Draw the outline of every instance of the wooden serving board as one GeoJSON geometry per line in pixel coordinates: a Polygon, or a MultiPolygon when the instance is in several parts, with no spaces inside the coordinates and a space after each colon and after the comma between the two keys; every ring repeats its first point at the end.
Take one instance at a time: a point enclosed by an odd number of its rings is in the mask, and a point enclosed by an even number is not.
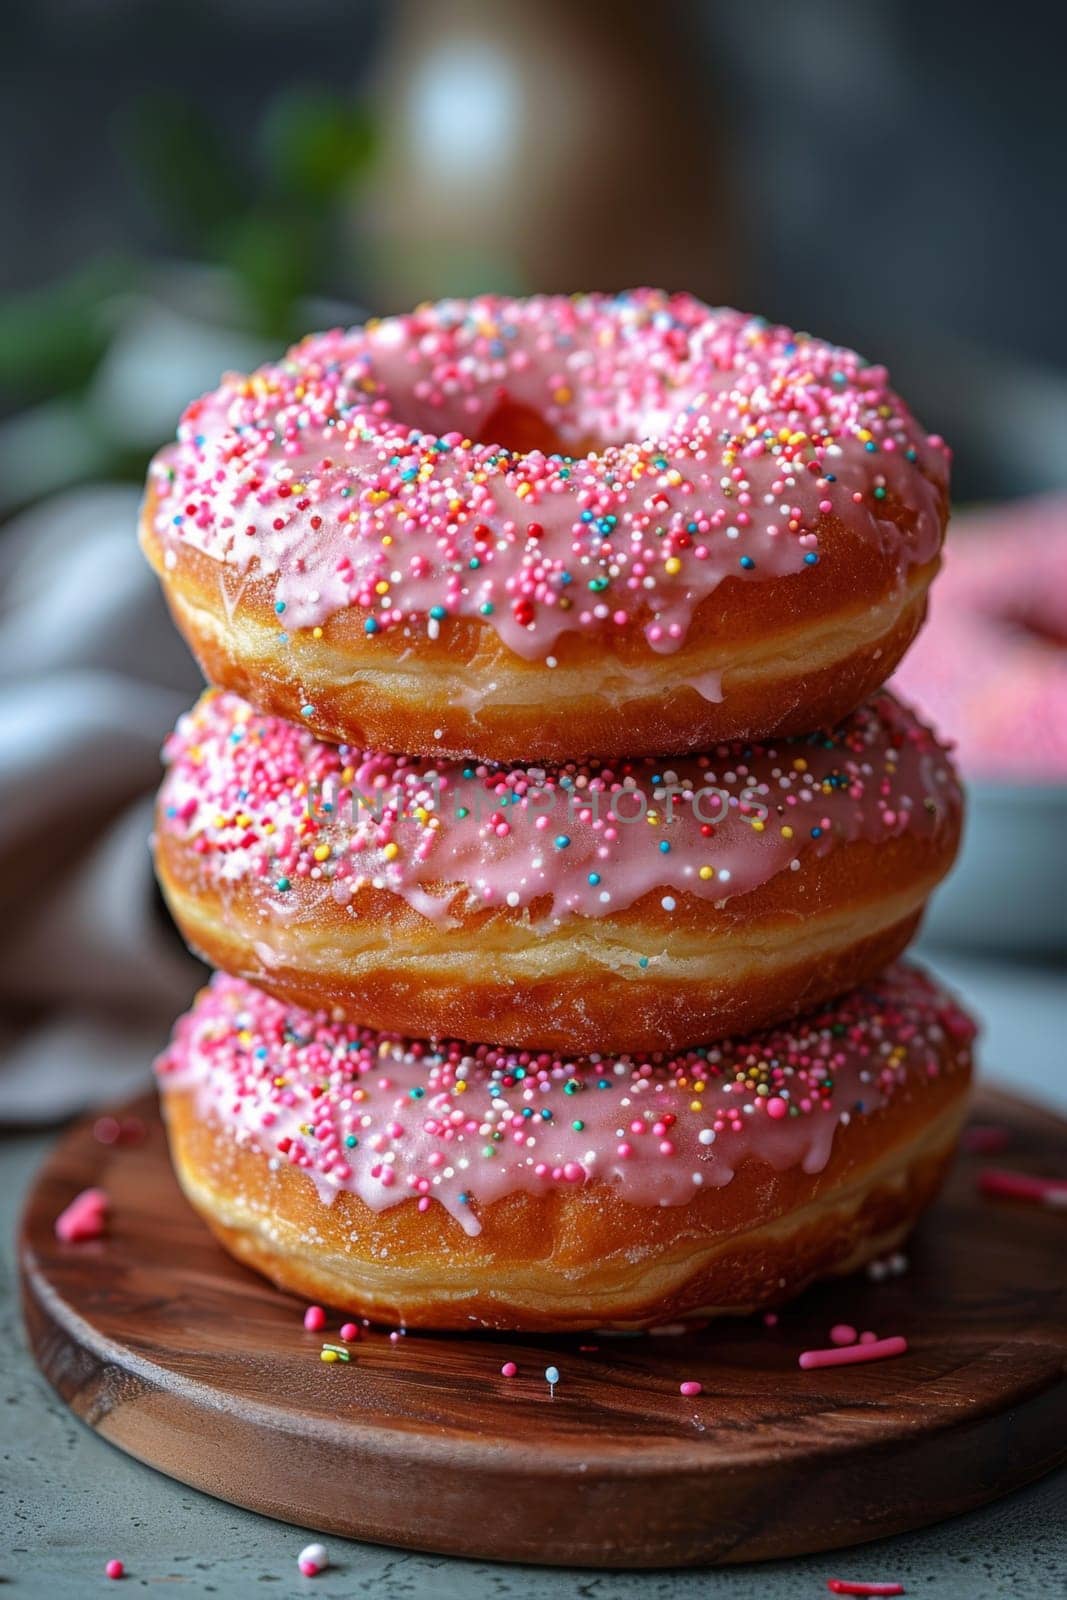
{"type": "MultiPolygon", "coordinates": [[[[317,1530],[435,1552],[551,1564],[626,1567],[747,1561],[824,1550],[916,1527],[988,1501],[1046,1472],[1067,1455],[1067,1213],[981,1198],[974,1177],[990,1157],[962,1154],[945,1195],[912,1241],[909,1271],[879,1283],[861,1275],[810,1291],[768,1328],[761,1318],[721,1322],[685,1335],[543,1339],[365,1333],[348,1364],[320,1362],[322,1340],[337,1337],[338,1315],[321,1335],[304,1332],[301,1305],[228,1259],[184,1201],[172,1176],[154,1100],[146,1096],[121,1112],[145,1119],[141,1143],[102,1145],[87,1122],[65,1135],[43,1168],[29,1198],[20,1246],[26,1321],[37,1363],[74,1412],[113,1444],[177,1479],[236,1504],[317,1530]],[[830,1326],[841,1322],[910,1340],[908,1355],[868,1365],[801,1372],[798,1352],[827,1344],[830,1326]],[[66,1246],[54,1238],[54,1217],[88,1185],[102,1185],[112,1198],[112,1229],[102,1240],[66,1246]],[[698,1399],[680,1395],[683,1380],[703,1383],[698,1399]],[[543,1375],[550,1364],[561,1374],[553,1394],[543,1375]]],[[[1011,1143],[996,1161],[1044,1175],[1067,1174],[1067,1124],[1018,1100],[984,1093],[974,1117],[1007,1128],[1011,1143]]]]}

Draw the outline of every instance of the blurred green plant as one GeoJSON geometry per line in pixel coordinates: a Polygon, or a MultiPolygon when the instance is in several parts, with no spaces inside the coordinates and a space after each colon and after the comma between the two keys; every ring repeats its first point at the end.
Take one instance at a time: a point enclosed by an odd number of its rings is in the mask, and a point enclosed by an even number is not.
{"type": "MultiPolygon", "coordinates": [[[[344,229],[348,204],[366,174],[374,149],[373,123],[366,106],[310,87],[286,91],[265,106],[247,151],[239,149],[191,103],[179,97],[154,95],[133,105],[119,118],[118,137],[146,200],[159,221],[169,250],[181,258],[222,266],[231,274],[243,331],[278,342],[297,336],[296,305],[308,294],[333,290],[351,294],[350,284],[336,282],[348,253],[344,229]]],[[[117,293],[144,284],[151,262],[116,258],[94,262],[41,288],[0,299],[0,397],[9,408],[82,391],[107,350],[113,329],[106,307],[117,293]]]]}
{"type": "Polygon", "coordinates": [[[133,275],[131,265],[117,260],[99,261],[47,286],[0,299],[0,394],[11,403],[26,404],[55,394],[77,391],[89,380],[107,346],[111,331],[104,309],[109,298],[129,284],[133,275]]]}
{"type": "MultiPolygon", "coordinates": [[[[172,314],[214,322],[248,347],[281,345],[301,332],[298,305],[313,293],[352,296],[350,204],[368,170],[374,151],[374,128],[366,106],[315,88],[293,88],[272,99],[240,146],[188,100],[156,93],[125,109],[116,126],[117,143],[159,225],[169,257],[225,270],[208,293],[192,293],[193,306],[175,303],[172,314]]],[[[101,410],[98,381],[114,369],[106,357],[118,355],[138,293],[166,301],[175,286],[154,260],[132,257],[92,262],[41,288],[0,299],[0,451],[0,515],[67,484],[108,476],[139,478],[144,471],[144,448],[117,425],[112,392],[101,410]]],[[[184,289],[204,281],[178,279],[177,302],[184,302],[184,289]]]]}
{"type": "Polygon", "coordinates": [[[344,254],[341,223],[348,203],[367,171],[374,149],[373,125],[366,106],[320,90],[295,87],[269,103],[257,125],[247,159],[185,100],[154,96],[135,105],[128,120],[126,144],[146,190],[178,253],[228,266],[245,301],[249,330],[272,339],[295,336],[294,309],[301,296],[338,287],[329,275],[344,254]]]}

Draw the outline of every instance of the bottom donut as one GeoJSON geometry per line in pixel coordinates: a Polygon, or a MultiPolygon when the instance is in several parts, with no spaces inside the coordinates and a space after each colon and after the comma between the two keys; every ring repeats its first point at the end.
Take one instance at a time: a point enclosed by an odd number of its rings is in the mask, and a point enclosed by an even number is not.
{"type": "Polygon", "coordinates": [[[897,1246],[937,1191],[953,1153],[969,1086],[974,1025],[949,995],[912,964],[905,963],[791,1026],[680,1053],[571,1060],[558,1054],[401,1039],[286,1006],[239,980],[217,974],[179,1024],[157,1068],[175,1168],[186,1195],[230,1252],[286,1289],[371,1319],[414,1328],[540,1331],[648,1327],[683,1318],[747,1312],[788,1299],[816,1278],[851,1271],[897,1246]]]}

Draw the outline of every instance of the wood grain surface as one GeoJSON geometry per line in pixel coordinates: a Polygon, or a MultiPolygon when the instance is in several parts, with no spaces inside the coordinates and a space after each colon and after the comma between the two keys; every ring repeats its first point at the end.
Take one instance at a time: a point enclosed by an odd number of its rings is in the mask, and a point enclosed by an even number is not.
{"type": "MultiPolygon", "coordinates": [[[[916,1527],[983,1503],[1036,1477],[1067,1457],[1067,1213],[981,1198],[974,1179],[992,1157],[962,1154],[945,1194],[911,1243],[909,1271],[876,1283],[864,1275],[811,1290],[767,1328],[761,1318],[722,1322],[685,1334],[543,1340],[364,1333],[348,1363],[322,1364],[322,1340],[337,1340],[338,1314],[321,1335],[304,1331],[301,1305],[229,1260],[183,1200],[171,1173],[154,1099],[148,1096],[118,1112],[144,1119],[143,1140],[104,1145],[84,1122],[59,1141],[30,1192],[20,1246],[26,1326],[40,1368],[76,1414],[113,1444],[175,1478],[234,1503],[314,1529],[434,1552],[551,1564],[634,1567],[745,1561],[824,1550],[916,1527]],[[907,1356],[872,1364],[801,1372],[796,1358],[841,1322],[910,1340],[907,1356]],[[102,1185],[113,1206],[110,1232],[98,1241],[62,1245],[54,1235],[54,1218],[81,1189],[102,1185]],[[704,1385],[696,1399],[678,1392],[687,1379],[704,1385]],[[561,1374],[553,1393],[543,1375],[550,1364],[561,1374]]],[[[995,1162],[1044,1175],[1067,1175],[1067,1123],[1016,1099],[984,1092],[974,1118],[1006,1128],[1011,1141],[995,1162]]]]}

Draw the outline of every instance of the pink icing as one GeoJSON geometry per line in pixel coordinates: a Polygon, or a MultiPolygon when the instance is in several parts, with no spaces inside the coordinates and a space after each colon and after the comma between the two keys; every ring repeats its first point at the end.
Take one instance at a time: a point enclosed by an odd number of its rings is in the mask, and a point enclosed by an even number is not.
{"type": "Polygon", "coordinates": [[[349,606],[367,612],[366,630],[436,631],[448,616],[488,621],[516,655],[543,660],[564,632],[639,626],[656,652],[679,648],[696,606],[728,576],[751,582],[809,570],[819,560],[820,526],[832,516],[896,559],[900,575],[932,558],[940,544],[949,457],[942,440],[924,434],[878,368],[846,349],[687,296],[644,289],[625,294],[443,301],[405,316],[310,336],[278,364],[229,378],[184,413],[176,443],[158,454],[150,475],[157,497],[154,527],[169,559],[186,544],[225,564],[229,604],[252,569],[270,580],[280,629],[312,627],[349,606]],[[506,407],[535,412],[560,448],[511,451],[492,436],[506,407]],[[888,498],[911,512],[895,523],[883,508],[888,498]]]}
{"type": "Polygon", "coordinates": [[[307,729],[257,712],[233,693],[208,693],[180,722],[164,749],[169,768],[161,793],[158,826],[200,853],[204,878],[222,891],[229,882],[253,889],[265,925],[312,915],[322,899],[345,905],[364,884],[387,888],[426,916],[443,919],[465,907],[523,907],[540,920],[610,915],[655,890],[665,911],[676,910],[679,894],[723,903],[852,840],[883,841],[906,833],[934,838],[958,818],[961,795],[951,763],[935,736],[892,696],[883,693],[830,733],[780,740],[767,745],[726,744],[699,758],[565,766],[550,770],[439,762],[353,750],[317,741],[307,729]]]}
{"type": "Polygon", "coordinates": [[[918,968],[900,963],[875,982],[792,1026],[667,1057],[595,1057],[576,1062],[554,1054],[411,1040],[327,1021],[326,1017],[287,1007],[241,981],[219,973],[176,1027],[172,1043],[156,1065],[162,1083],[193,1091],[200,1115],[229,1129],[238,1142],[308,1172],[326,1203],[341,1191],[352,1192],[376,1212],[413,1198],[423,1210],[437,1201],[472,1235],[480,1232],[479,1209],[515,1191],[541,1193],[558,1186],[605,1183],[635,1206],[682,1205],[705,1186],[725,1186],[745,1159],[816,1174],[827,1164],[837,1128],[882,1106],[902,1089],[968,1065],[974,1026],[952,999],[918,968]]]}
{"type": "Polygon", "coordinates": [[[969,776],[987,779],[1067,780],[1067,495],[1001,506],[956,519],[943,573],[933,594],[929,622],[897,674],[896,683],[957,734],[960,763],[969,776]]]}

